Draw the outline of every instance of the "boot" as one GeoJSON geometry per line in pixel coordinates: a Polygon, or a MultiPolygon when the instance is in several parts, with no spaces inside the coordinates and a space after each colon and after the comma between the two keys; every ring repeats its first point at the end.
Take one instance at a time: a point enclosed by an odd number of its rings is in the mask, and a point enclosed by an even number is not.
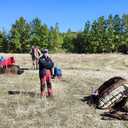
{"type": "Polygon", "coordinates": [[[45,95],[46,97],[46,94],[43,90],[40,95],[44,97],[45,95]]]}
{"type": "Polygon", "coordinates": [[[49,88],[48,91],[48,96],[53,96],[53,92],[52,89],[49,88]]]}
{"type": "Polygon", "coordinates": [[[48,96],[53,96],[52,86],[51,82],[47,82],[48,94],[48,96]]]}

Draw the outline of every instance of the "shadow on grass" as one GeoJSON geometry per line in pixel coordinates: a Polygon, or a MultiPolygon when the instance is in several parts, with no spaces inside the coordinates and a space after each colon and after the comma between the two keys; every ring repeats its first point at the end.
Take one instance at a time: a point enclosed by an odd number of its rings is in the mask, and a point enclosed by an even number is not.
{"type": "Polygon", "coordinates": [[[33,70],[30,68],[19,68],[22,70],[33,70]]]}
{"type": "Polygon", "coordinates": [[[97,100],[98,100],[96,96],[92,95],[88,95],[90,96],[86,96],[81,99],[82,102],[86,102],[89,106],[93,106],[95,109],[97,104],[97,100]]]}
{"type": "Polygon", "coordinates": [[[20,91],[8,91],[8,94],[11,95],[24,95],[33,97],[37,96],[41,96],[40,95],[39,93],[32,92],[20,91]]]}
{"type": "Polygon", "coordinates": [[[128,113],[126,112],[119,111],[113,110],[114,111],[103,112],[105,113],[101,114],[101,119],[104,120],[119,120],[128,121],[128,113]]]}
{"type": "Polygon", "coordinates": [[[82,98],[81,101],[84,102],[88,102],[91,98],[91,96],[86,96],[82,98]]]}

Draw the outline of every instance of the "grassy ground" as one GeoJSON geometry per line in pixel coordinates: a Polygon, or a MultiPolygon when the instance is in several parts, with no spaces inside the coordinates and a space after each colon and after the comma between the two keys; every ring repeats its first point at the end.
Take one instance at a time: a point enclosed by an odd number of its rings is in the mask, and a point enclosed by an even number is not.
{"type": "MultiPolygon", "coordinates": [[[[8,74],[4,75],[0,75],[0,128],[124,128],[128,126],[126,121],[112,120],[102,120],[100,114],[104,112],[100,110],[96,110],[92,107],[89,107],[86,103],[81,101],[82,98],[89,95],[92,87],[95,88],[99,87],[103,82],[114,76],[121,76],[128,79],[128,56],[119,54],[100,54],[96,55],[94,54],[90,55],[62,54],[53,54],[51,56],[56,64],[61,66],[63,71],[63,81],[53,80],[54,96],[53,98],[40,98],[39,93],[39,84],[38,71],[26,70],[23,75],[17,76],[8,74]],[[35,92],[35,95],[20,94],[16,95],[9,95],[8,92],[9,91],[35,92]]],[[[16,56],[17,64],[24,68],[30,68],[32,67],[30,55],[26,54],[14,54],[15,58],[16,56]]],[[[5,56],[10,56],[6,54],[5,56]]]]}

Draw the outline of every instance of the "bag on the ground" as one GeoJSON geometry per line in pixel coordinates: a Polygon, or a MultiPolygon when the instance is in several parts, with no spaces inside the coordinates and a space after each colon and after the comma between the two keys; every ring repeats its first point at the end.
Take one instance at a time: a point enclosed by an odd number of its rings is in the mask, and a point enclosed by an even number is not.
{"type": "Polygon", "coordinates": [[[127,98],[128,90],[128,81],[120,77],[116,77],[112,78],[107,81],[101,85],[98,89],[98,102],[97,107],[101,109],[104,109],[112,107],[123,100],[126,96],[127,98]]]}
{"type": "Polygon", "coordinates": [[[4,57],[2,56],[0,56],[0,61],[1,63],[4,59],[4,57]]]}

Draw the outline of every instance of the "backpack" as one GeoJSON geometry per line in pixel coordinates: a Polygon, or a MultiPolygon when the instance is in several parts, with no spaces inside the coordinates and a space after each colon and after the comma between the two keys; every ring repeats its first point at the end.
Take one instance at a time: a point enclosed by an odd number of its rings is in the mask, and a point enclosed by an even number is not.
{"type": "Polygon", "coordinates": [[[39,63],[39,67],[40,67],[48,69],[52,69],[54,65],[54,64],[50,58],[48,57],[47,61],[43,55],[41,58],[40,56],[39,63]]]}
{"type": "Polygon", "coordinates": [[[113,107],[117,104],[121,102],[123,99],[127,97],[128,93],[128,81],[120,77],[114,77],[110,79],[101,85],[98,89],[98,100],[97,107],[101,109],[105,109],[108,108],[113,107]]]}

